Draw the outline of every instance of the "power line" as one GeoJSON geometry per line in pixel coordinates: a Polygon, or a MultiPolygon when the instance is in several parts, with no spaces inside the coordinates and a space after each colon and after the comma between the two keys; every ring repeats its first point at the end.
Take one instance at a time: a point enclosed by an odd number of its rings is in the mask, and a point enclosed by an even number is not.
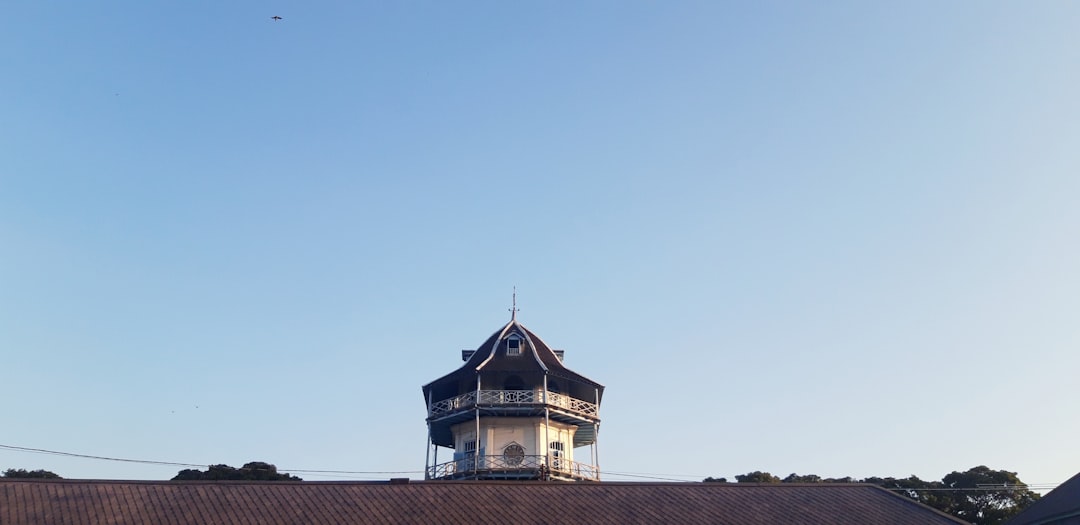
{"type": "Polygon", "coordinates": [[[0,449],[4,449],[25,452],[52,455],[119,462],[172,466],[191,467],[205,467],[206,465],[174,462],[121,458],[91,455],[66,452],[43,449],[5,445],[0,444],[0,449]]]}
{"type": "Polygon", "coordinates": [[[690,480],[655,476],[639,475],[623,473],[609,472],[602,472],[603,475],[607,476],[626,477],[644,479],[664,481],[681,482],[688,483],[695,482],[695,480],[690,480]]]}
{"type": "MultiPolygon", "coordinates": [[[[174,462],[113,457],[83,454],[43,449],[0,444],[0,449],[4,449],[23,452],[108,461],[142,464],[200,468],[207,467],[209,465],[174,462]]],[[[328,477],[338,477],[336,475],[383,475],[406,474],[424,474],[423,470],[399,471],[360,471],[336,470],[293,469],[282,467],[278,469],[282,472],[321,475],[328,477]]],[[[678,475],[635,473],[604,472],[604,474],[613,476],[666,481],[686,482],[689,480],[673,477],[678,475]]],[[[705,479],[702,477],[685,475],[697,479],[705,479]]]]}
{"type": "Polygon", "coordinates": [[[1012,485],[1007,487],[1001,486],[992,486],[965,488],[908,488],[884,487],[888,490],[895,491],[932,492],[976,491],[992,492],[1003,491],[1043,490],[1056,488],[1055,484],[1045,484],[1045,486],[1037,485],[1012,485]]]}
{"type": "Polygon", "coordinates": [[[703,475],[677,474],[659,473],[626,472],[621,472],[603,471],[604,474],[623,475],[633,477],[637,476],[646,477],[652,476],[667,477],[672,477],[691,478],[697,480],[701,480],[711,476],[703,475]]]}
{"type": "MultiPolygon", "coordinates": [[[[206,464],[199,464],[163,461],[125,458],[102,456],[27,447],[0,444],[0,449],[31,453],[107,461],[142,464],[199,468],[210,466],[206,464]]],[[[293,469],[282,468],[278,470],[294,473],[329,474],[353,474],[370,475],[377,474],[381,475],[388,474],[414,474],[423,473],[423,471],[356,471],[334,470],[293,469]]]]}
{"type": "MultiPolygon", "coordinates": [[[[128,463],[168,466],[202,468],[211,465],[152,460],[112,457],[51,450],[0,444],[0,449],[30,453],[128,463]]],[[[973,488],[887,488],[893,491],[915,491],[919,492],[936,491],[987,491],[1010,490],[1033,490],[1038,491],[1051,490],[1057,487],[1060,483],[1032,483],[1032,484],[1001,486],[989,486],[973,488]]],[[[359,471],[337,470],[293,469],[283,467],[278,469],[284,472],[310,474],[327,477],[343,477],[340,475],[383,475],[406,474],[424,474],[423,470],[393,471],[359,471]]],[[[673,474],[636,473],[604,471],[604,475],[610,476],[678,482],[692,482],[706,478],[702,476],[673,474]]]]}
{"type": "Polygon", "coordinates": [[[282,467],[278,470],[294,473],[325,474],[421,474],[425,472],[421,470],[411,471],[356,471],[334,470],[320,470],[298,469],[291,469],[282,467]]]}

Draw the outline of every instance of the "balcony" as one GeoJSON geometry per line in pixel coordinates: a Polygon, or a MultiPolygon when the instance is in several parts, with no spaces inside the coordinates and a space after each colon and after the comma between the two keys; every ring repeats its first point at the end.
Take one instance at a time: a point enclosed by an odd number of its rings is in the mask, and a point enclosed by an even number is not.
{"type": "Polygon", "coordinates": [[[599,481],[599,471],[596,466],[552,456],[533,455],[505,457],[498,455],[486,455],[482,456],[470,456],[428,467],[427,479],[457,480],[466,479],[551,479],[573,481],[599,481]]]}
{"type": "Polygon", "coordinates": [[[553,408],[591,420],[598,419],[598,405],[555,392],[546,392],[546,402],[544,398],[545,392],[533,390],[482,390],[470,392],[432,403],[428,412],[428,419],[435,419],[477,406],[503,408],[553,408]]]}

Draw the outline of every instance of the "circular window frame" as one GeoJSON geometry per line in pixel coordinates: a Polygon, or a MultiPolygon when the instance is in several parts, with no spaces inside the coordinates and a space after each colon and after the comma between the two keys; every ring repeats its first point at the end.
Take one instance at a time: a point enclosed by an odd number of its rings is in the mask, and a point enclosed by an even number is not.
{"type": "Polygon", "coordinates": [[[524,448],[520,444],[512,443],[504,447],[502,456],[505,463],[509,466],[514,467],[519,466],[524,462],[525,454],[524,448]]]}

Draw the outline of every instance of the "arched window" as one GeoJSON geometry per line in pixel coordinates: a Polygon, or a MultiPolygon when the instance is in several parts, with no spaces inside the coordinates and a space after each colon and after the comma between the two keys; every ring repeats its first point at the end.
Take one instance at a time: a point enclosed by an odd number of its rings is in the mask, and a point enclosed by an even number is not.
{"type": "Polygon", "coordinates": [[[506,352],[508,356],[518,356],[522,355],[522,339],[518,334],[514,333],[509,336],[506,340],[506,352]]]}

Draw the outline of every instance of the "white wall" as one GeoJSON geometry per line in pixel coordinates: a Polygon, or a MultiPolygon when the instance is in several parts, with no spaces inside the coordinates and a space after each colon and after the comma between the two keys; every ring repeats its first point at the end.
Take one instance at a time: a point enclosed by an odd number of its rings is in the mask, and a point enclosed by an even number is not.
{"type": "MultiPolygon", "coordinates": [[[[545,455],[549,453],[548,443],[558,441],[564,443],[563,457],[568,460],[574,460],[573,438],[577,427],[551,421],[545,433],[545,420],[541,417],[518,418],[504,417],[486,417],[480,419],[480,442],[478,448],[483,448],[486,455],[499,455],[508,444],[517,443],[523,447],[526,455],[545,455]]],[[[475,420],[471,420],[452,426],[456,450],[463,451],[465,440],[471,440],[476,428],[475,420]]]]}

